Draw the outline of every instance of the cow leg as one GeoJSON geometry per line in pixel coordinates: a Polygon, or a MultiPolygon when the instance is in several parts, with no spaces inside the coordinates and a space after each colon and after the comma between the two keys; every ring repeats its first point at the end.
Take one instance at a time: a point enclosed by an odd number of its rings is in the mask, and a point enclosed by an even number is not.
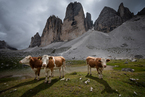
{"type": "Polygon", "coordinates": [[[88,64],[88,74],[86,75],[89,75],[90,66],[88,64]]]}
{"type": "MultiPolygon", "coordinates": [[[[50,76],[49,75],[49,80],[48,84],[52,83],[51,82],[51,77],[53,76],[50,76]]],[[[52,75],[53,71],[53,67],[50,71],[52,72],[50,72],[51,74],[52,75]]]]}
{"type": "Polygon", "coordinates": [[[38,71],[37,75],[38,73],[38,77],[37,80],[39,80],[40,70],[42,68],[38,68],[37,72],[38,71]]]}
{"type": "Polygon", "coordinates": [[[60,74],[59,78],[61,78],[61,66],[59,69],[59,74],[60,74]]]}
{"type": "Polygon", "coordinates": [[[91,66],[90,69],[90,75],[92,75],[91,70],[91,66]]]}
{"type": "Polygon", "coordinates": [[[100,72],[99,68],[96,68],[98,73],[98,74],[100,80],[100,72]]]}
{"type": "Polygon", "coordinates": [[[62,65],[62,76],[64,79],[64,67],[62,65]]]}
{"type": "Polygon", "coordinates": [[[54,76],[53,67],[51,70],[51,75],[49,76],[53,77],[54,76]]]}
{"type": "Polygon", "coordinates": [[[37,70],[34,68],[31,69],[35,72],[35,75],[34,80],[36,80],[37,76],[37,70]]]}
{"type": "Polygon", "coordinates": [[[44,68],[45,72],[45,77],[46,75],[45,82],[46,84],[47,82],[48,72],[47,68],[44,68]]]}
{"type": "Polygon", "coordinates": [[[102,69],[98,68],[97,71],[98,71],[99,79],[102,79],[102,69]]]}
{"type": "Polygon", "coordinates": [[[35,71],[35,76],[34,80],[36,80],[37,76],[37,71],[35,71]]]}

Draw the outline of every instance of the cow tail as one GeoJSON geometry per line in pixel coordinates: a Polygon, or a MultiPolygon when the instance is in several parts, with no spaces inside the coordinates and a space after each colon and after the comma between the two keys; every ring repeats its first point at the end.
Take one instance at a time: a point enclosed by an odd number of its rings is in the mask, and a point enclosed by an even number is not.
{"type": "Polygon", "coordinates": [[[66,63],[64,57],[63,59],[63,65],[64,71],[66,68],[66,63]]]}

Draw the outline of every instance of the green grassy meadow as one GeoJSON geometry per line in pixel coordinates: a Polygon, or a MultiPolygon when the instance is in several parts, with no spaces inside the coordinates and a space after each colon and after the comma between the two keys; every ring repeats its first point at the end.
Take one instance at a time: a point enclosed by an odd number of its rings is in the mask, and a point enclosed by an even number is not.
{"type": "MultiPolygon", "coordinates": [[[[66,74],[64,80],[60,80],[58,76],[54,76],[52,79],[52,84],[44,83],[44,77],[41,77],[39,81],[35,80],[32,80],[35,78],[20,79],[16,77],[4,77],[0,78],[0,97],[58,97],[62,96],[66,97],[72,97],[76,96],[83,97],[137,97],[143,97],[145,94],[144,89],[145,91],[145,59],[142,59],[136,62],[131,62],[128,60],[112,60],[106,64],[112,66],[119,65],[116,67],[114,67],[114,70],[104,70],[103,73],[103,79],[99,79],[96,71],[92,71],[92,76],[87,75],[87,72],[74,72],[66,74]],[[121,71],[122,68],[131,68],[135,70],[135,72],[129,72],[121,71]],[[86,84],[87,83],[85,83],[88,79],[91,81],[86,84]],[[93,88],[91,92],[90,90],[91,86],[93,88]],[[130,80],[130,78],[136,79],[134,80],[130,80]]],[[[67,61],[67,65],[79,67],[79,66],[83,66],[86,64],[85,61],[77,60],[73,60],[75,61],[67,61]]]]}

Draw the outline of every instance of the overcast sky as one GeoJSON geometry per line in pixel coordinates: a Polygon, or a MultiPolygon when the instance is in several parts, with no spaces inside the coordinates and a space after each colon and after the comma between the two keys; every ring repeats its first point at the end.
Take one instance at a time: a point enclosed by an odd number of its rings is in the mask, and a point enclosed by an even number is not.
{"type": "Polygon", "coordinates": [[[84,11],[84,13],[88,12],[91,13],[92,18],[93,22],[97,19],[102,9],[106,6],[110,7],[116,10],[117,11],[119,6],[122,1],[124,5],[124,6],[129,8],[131,12],[132,12],[135,14],[140,11],[145,7],[145,0],[0,0],[0,40],[4,40],[10,45],[18,49],[23,49],[28,47],[30,43],[31,39],[31,37],[35,35],[37,31],[38,33],[39,31],[40,37],[42,34],[42,32],[46,23],[46,20],[52,15],[58,16],[59,18],[63,20],[65,16],[66,8],[70,2],[72,2],[76,1],[81,3],[83,7],[84,11]]]}

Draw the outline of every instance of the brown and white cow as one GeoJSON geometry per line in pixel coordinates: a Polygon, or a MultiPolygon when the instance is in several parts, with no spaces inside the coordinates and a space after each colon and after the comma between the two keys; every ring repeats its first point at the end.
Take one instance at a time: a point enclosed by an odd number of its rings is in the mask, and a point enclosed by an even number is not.
{"type": "Polygon", "coordinates": [[[88,74],[89,76],[89,72],[90,70],[90,75],[92,75],[91,70],[91,68],[96,68],[99,75],[100,80],[102,77],[103,79],[102,75],[102,72],[105,67],[106,69],[106,62],[109,62],[111,60],[109,59],[101,58],[97,58],[88,56],[86,59],[86,63],[88,64],[88,74]]]}
{"type": "Polygon", "coordinates": [[[46,75],[45,82],[46,84],[47,80],[49,70],[50,71],[49,76],[49,82],[47,83],[51,83],[51,76],[53,76],[53,70],[55,69],[59,69],[60,78],[59,76],[60,79],[61,77],[61,70],[63,72],[62,77],[64,77],[64,72],[65,62],[65,58],[61,56],[53,56],[43,55],[42,58],[42,65],[44,68],[46,74],[44,75],[46,75]]]}
{"type": "Polygon", "coordinates": [[[42,65],[42,61],[39,59],[42,57],[31,57],[30,55],[28,56],[27,56],[21,60],[20,59],[19,63],[27,65],[29,65],[31,68],[35,73],[35,78],[33,79],[36,79],[36,77],[38,81],[39,79],[40,72],[42,65]],[[38,75],[38,78],[37,77],[38,75]]]}

